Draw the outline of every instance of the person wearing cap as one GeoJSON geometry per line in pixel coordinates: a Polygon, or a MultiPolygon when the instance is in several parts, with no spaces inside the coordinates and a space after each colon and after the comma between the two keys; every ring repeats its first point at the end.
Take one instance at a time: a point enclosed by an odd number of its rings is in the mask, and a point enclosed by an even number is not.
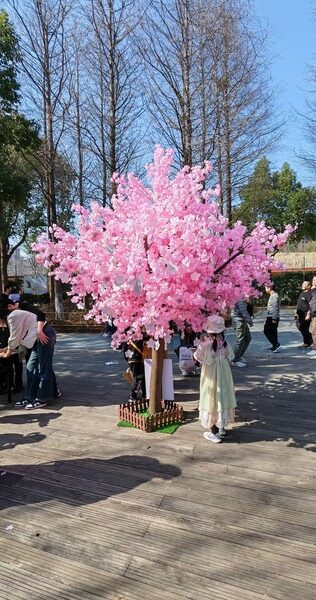
{"type": "Polygon", "coordinates": [[[205,328],[208,335],[207,339],[202,340],[194,354],[195,359],[202,364],[200,383],[199,417],[202,426],[210,431],[204,432],[204,438],[214,443],[220,443],[226,434],[225,426],[234,421],[236,402],[233,379],[230,366],[230,362],[233,358],[234,354],[224,335],[225,323],[224,318],[218,315],[213,315],[208,318],[205,328]]]}
{"type": "Polygon", "coordinates": [[[0,354],[0,359],[9,359],[12,361],[22,350],[26,351],[31,350],[36,342],[37,336],[37,320],[36,315],[27,311],[17,310],[10,312],[9,305],[10,300],[0,299],[0,320],[3,322],[7,322],[9,330],[8,340],[6,348],[1,349],[0,354]]]}
{"type": "Polygon", "coordinates": [[[25,301],[21,301],[20,296],[16,291],[9,295],[8,310],[14,312],[18,310],[29,312],[35,315],[37,322],[37,340],[32,349],[28,354],[26,371],[27,373],[27,390],[25,397],[15,403],[15,407],[24,407],[28,409],[35,408],[45,405],[53,398],[59,398],[61,393],[56,384],[56,379],[52,364],[54,349],[56,342],[56,334],[54,329],[46,320],[46,316],[44,312],[30,303],[25,301]],[[32,386],[28,383],[32,381],[32,386]]]}

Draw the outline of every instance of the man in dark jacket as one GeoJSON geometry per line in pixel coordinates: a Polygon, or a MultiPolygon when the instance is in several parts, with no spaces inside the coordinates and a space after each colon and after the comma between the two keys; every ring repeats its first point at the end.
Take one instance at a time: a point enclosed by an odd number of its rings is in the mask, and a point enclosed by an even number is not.
{"type": "Polygon", "coordinates": [[[309,304],[312,295],[311,288],[311,283],[308,281],[304,281],[301,287],[302,291],[298,299],[297,304],[295,317],[297,324],[297,326],[302,335],[303,339],[303,344],[298,347],[301,348],[309,348],[312,344],[312,336],[309,330],[310,326],[310,319],[308,315],[310,307],[309,304]]]}
{"type": "Polygon", "coordinates": [[[309,356],[316,356],[316,276],[314,276],[312,280],[311,295],[309,302],[309,309],[308,316],[311,320],[310,326],[310,330],[312,338],[313,343],[311,349],[307,354],[309,356]]]}

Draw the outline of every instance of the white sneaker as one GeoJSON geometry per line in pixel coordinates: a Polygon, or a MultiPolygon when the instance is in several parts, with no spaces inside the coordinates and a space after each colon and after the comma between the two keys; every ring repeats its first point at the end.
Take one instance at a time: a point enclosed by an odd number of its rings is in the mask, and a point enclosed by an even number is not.
{"type": "Polygon", "coordinates": [[[46,406],[48,404],[44,401],[40,401],[42,400],[35,399],[33,402],[29,402],[25,407],[26,410],[31,410],[41,408],[46,406]]]}
{"type": "Polygon", "coordinates": [[[308,352],[305,354],[308,356],[316,356],[316,350],[312,350],[308,352]]]}
{"type": "Polygon", "coordinates": [[[240,368],[243,368],[247,366],[248,365],[244,362],[238,361],[232,361],[231,364],[232,366],[236,366],[240,368]]]}
{"type": "Polygon", "coordinates": [[[220,443],[223,441],[218,433],[214,434],[211,432],[204,432],[203,436],[204,436],[205,439],[214,443],[220,443]]]}

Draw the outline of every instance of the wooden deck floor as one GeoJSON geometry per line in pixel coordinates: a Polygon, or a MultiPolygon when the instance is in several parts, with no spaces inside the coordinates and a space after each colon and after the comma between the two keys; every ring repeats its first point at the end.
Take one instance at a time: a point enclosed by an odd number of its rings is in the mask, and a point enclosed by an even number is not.
{"type": "Polygon", "coordinates": [[[175,600],[180,599],[215,600],[316,600],[316,522],[315,411],[316,393],[315,362],[295,355],[252,355],[248,369],[234,371],[239,401],[238,421],[224,444],[214,445],[205,441],[196,418],[198,380],[176,378],[176,390],[188,413],[188,421],[173,435],[145,434],[135,430],[116,428],[116,405],[126,396],[127,388],[121,376],[123,365],[120,354],[102,350],[102,336],[64,336],[60,342],[55,364],[63,392],[62,401],[52,407],[32,412],[3,409],[0,414],[0,471],[6,471],[0,478],[0,600],[175,600]]]}

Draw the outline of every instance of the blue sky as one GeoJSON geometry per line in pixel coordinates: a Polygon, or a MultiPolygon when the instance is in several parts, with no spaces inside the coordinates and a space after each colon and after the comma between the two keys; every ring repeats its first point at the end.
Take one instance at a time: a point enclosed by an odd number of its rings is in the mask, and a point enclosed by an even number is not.
{"type": "MultiPolygon", "coordinates": [[[[271,32],[272,46],[272,53],[275,58],[272,70],[273,83],[280,89],[279,102],[283,117],[287,119],[286,131],[280,142],[278,150],[268,156],[273,168],[279,169],[284,161],[288,161],[297,173],[299,179],[305,184],[315,184],[313,177],[294,155],[307,146],[297,112],[306,112],[305,103],[307,92],[310,88],[307,65],[316,60],[316,18],[313,20],[313,0],[254,0],[258,15],[268,20],[271,32]]],[[[314,5],[316,11],[316,1],[314,5]]]]}

